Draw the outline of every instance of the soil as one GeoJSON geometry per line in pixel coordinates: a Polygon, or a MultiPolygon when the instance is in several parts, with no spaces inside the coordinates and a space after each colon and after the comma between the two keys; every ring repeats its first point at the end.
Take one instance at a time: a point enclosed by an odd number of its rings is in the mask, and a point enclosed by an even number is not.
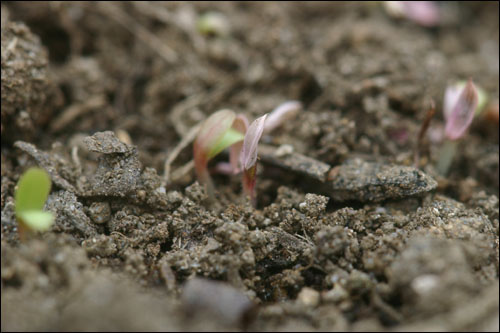
{"type": "MultiPolygon", "coordinates": [[[[330,330],[363,331],[484,330],[499,331],[499,150],[498,119],[499,77],[499,28],[498,3],[440,3],[441,21],[437,27],[424,27],[406,19],[391,17],[380,3],[126,2],[2,2],[1,286],[2,330],[53,331],[100,330],[160,331],[227,330],[330,330]],[[256,208],[242,194],[240,176],[212,173],[217,193],[210,195],[197,181],[191,164],[193,128],[213,112],[227,107],[253,120],[288,100],[300,100],[304,110],[262,139],[258,168],[256,208]],[[436,169],[442,143],[442,97],[447,84],[470,78],[487,93],[490,101],[459,145],[447,176],[440,175],[436,169]],[[56,222],[49,232],[20,239],[14,211],[15,185],[25,169],[36,164],[49,172],[53,186],[45,207],[56,214],[56,222]],[[438,109],[423,140],[417,139],[432,98],[438,109]],[[212,29],[196,27],[203,15],[212,15],[212,29]],[[414,166],[414,151],[419,141],[419,159],[414,166]]],[[[222,153],[209,166],[228,159],[222,153]]]]}

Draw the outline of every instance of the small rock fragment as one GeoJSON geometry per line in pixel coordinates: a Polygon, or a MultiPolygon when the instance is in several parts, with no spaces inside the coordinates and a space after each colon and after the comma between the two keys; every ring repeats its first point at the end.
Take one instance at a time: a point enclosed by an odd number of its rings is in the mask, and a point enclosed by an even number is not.
{"type": "Polygon", "coordinates": [[[128,145],[119,140],[112,131],[105,131],[103,132],[96,132],[93,136],[85,137],[83,140],[88,150],[99,153],[107,154],[118,153],[131,153],[135,150],[134,146],[128,145]]]}
{"type": "Polygon", "coordinates": [[[47,198],[46,209],[56,213],[56,219],[52,230],[57,230],[65,232],[71,232],[76,230],[86,237],[96,235],[97,232],[89,217],[84,213],[82,204],[78,201],[76,196],[74,193],[67,191],[58,191],[53,193],[47,198]]]}
{"type": "Polygon", "coordinates": [[[280,150],[271,146],[259,145],[259,155],[264,163],[271,164],[285,169],[294,172],[301,174],[313,179],[323,182],[326,180],[327,174],[331,166],[325,163],[292,151],[288,154],[283,155],[280,150]]]}
{"type": "Polygon", "coordinates": [[[421,171],[412,167],[395,165],[390,165],[374,162],[368,162],[358,159],[354,159],[342,165],[338,166],[331,180],[326,183],[325,191],[329,193],[334,200],[339,201],[355,200],[362,202],[377,202],[389,199],[398,199],[410,196],[420,195],[430,191],[437,187],[437,182],[432,178],[421,171]]]}
{"type": "Polygon", "coordinates": [[[109,131],[95,133],[92,137],[87,137],[83,140],[89,150],[103,154],[99,159],[99,164],[95,173],[90,179],[91,186],[87,191],[86,195],[94,195],[115,196],[122,197],[134,192],[140,182],[141,169],[141,165],[138,159],[137,149],[122,142],[117,139],[113,132],[109,131]]]}
{"type": "Polygon", "coordinates": [[[364,202],[377,202],[389,199],[398,199],[423,194],[437,188],[437,182],[432,178],[421,171],[412,167],[386,164],[375,162],[367,162],[360,159],[354,159],[333,168],[328,164],[294,152],[284,155],[278,153],[279,149],[262,144],[259,148],[259,154],[263,163],[299,174],[305,178],[302,183],[307,187],[315,189],[320,193],[327,194],[336,201],[346,201],[350,200],[364,202]]]}

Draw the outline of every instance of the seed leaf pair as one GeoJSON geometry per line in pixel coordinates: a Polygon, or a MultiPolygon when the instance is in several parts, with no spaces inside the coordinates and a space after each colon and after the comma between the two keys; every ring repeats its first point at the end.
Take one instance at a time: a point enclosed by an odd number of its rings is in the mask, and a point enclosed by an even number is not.
{"type": "Polygon", "coordinates": [[[204,122],[194,143],[193,150],[196,174],[199,180],[203,183],[207,184],[209,192],[213,192],[213,186],[210,175],[207,168],[209,161],[225,149],[230,147],[230,167],[233,173],[238,173],[243,168],[251,166],[249,163],[255,163],[257,159],[257,148],[258,142],[262,134],[265,116],[258,119],[248,126],[248,120],[242,115],[236,115],[232,110],[220,110],[212,115],[204,122]]]}

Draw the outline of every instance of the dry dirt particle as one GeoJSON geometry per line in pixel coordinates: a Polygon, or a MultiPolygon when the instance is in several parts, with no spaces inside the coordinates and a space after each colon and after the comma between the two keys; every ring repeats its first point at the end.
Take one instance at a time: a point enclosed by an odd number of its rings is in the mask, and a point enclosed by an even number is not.
{"type": "Polygon", "coordinates": [[[67,191],[58,191],[53,193],[47,198],[46,209],[55,213],[56,217],[55,223],[52,230],[70,233],[76,231],[86,237],[88,237],[96,235],[97,231],[94,225],[84,211],[83,206],[78,200],[74,193],[67,191]]]}
{"type": "Polygon", "coordinates": [[[134,192],[140,180],[141,168],[141,164],[138,159],[137,149],[122,142],[117,139],[113,132],[108,131],[104,132],[99,132],[90,137],[83,138],[88,150],[104,154],[99,159],[99,164],[97,169],[91,179],[91,185],[89,191],[89,195],[99,195],[123,197],[130,193],[134,192]]]}

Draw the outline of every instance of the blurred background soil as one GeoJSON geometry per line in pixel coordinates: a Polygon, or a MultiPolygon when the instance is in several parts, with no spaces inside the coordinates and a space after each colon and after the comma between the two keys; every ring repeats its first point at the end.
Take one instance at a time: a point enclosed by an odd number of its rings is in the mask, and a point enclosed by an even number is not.
{"type": "Polygon", "coordinates": [[[440,26],[428,27],[388,15],[381,3],[273,2],[1,2],[2,100],[1,104],[2,330],[259,330],[498,330],[499,256],[499,146],[498,123],[499,73],[499,29],[498,2],[439,2],[440,26]],[[292,146],[294,151],[335,167],[354,158],[411,167],[418,133],[432,98],[438,107],[422,149],[419,168],[437,181],[437,189],[420,196],[372,203],[360,199],[341,203],[307,187],[308,180],[281,169],[259,164],[256,209],[242,198],[239,176],[214,175],[217,197],[209,199],[190,168],[191,146],[179,151],[166,180],[163,165],[192,127],[220,108],[228,108],[254,119],[288,100],[301,100],[305,110],[261,141],[274,147],[292,146]],[[489,103],[460,145],[447,177],[440,176],[435,169],[441,143],[432,135],[443,131],[442,98],[447,84],[470,78],[488,94],[489,103]],[[33,164],[48,170],[54,186],[45,207],[58,215],[51,232],[19,241],[13,195],[21,173],[33,164]],[[200,29],[201,20],[208,17],[215,20],[214,29],[200,29]]]}

